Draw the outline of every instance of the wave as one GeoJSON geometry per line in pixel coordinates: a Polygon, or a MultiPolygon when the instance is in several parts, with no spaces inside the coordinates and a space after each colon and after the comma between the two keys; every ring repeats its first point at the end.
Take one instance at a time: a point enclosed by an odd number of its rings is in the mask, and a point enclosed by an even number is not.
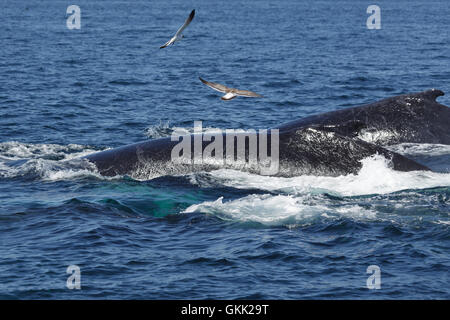
{"type": "Polygon", "coordinates": [[[297,196],[289,195],[269,195],[271,194],[259,195],[254,194],[238,199],[224,202],[222,197],[216,200],[193,205],[185,209],[184,213],[190,213],[199,212],[216,215],[225,220],[244,222],[255,222],[269,226],[276,226],[281,225],[291,227],[296,227],[300,225],[310,224],[320,218],[329,219],[333,219],[341,217],[347,217],[355,219],[372,220],[376,219],[376,211],[367,209],[362,206],[350,203],[346,204],[342,204],[338,207],[333,206],[330,202],[320,197],[315,198],[310,195],[297,196]]]}
{"type": "Polygon", "coordinates": [[[244,190],[263,190],[271,193],[265,194],[251,194],[241,198],[226,201],[221,197],[214,201],[207,201],[189,206],[183,213],[197,212],[215,215],[225,220],[244,222],[253,222],[269,226],[277,226],[294,227],[312,224],[319,219],[333,220],[347,218],[355,221],[388,221],[398,223],[425,220],[445,226],[449,224],[448,213],[444,207],[448,197],[440,195],[449,193],[450,173],[441,173],[417,171],[403,172],[391,170],[388,160],[381,156],[376,155],[362,160],[363,166],[359,173],[336,177],[306,176],[287,178],[260,176],[232,170],[219,170],[208,173],[209,179],[202,179],[197,175],[191,175],[190,182],[200,186],[211,187],[211,180],[215,181],[215,187],[225,186],[244,190]],[[438,188],[428,195],[420,189],[438,188]]]}
{"type": "Polygon", "coordinates": [[[13,141],[9,142],[0,143],[0,178],[15,178],[19,177],[27,179],[40,179],[45,181],[49,181],[73,179],[89,176],[93,176],[104,179],[97,171],[94,165],[79,158],[98,151],[92,147],[74,144],[65,145],[53,144],[32,144],[13,141]]]}
{"type": "MultiPolygon", "coordinates": [[[[167,137],[171,136],[172,133],[176,132],[180,134],[190,134],[194,133],[194,127],[190,127],[170,126],[170,121],[160,121],[158,124],[152,125],[148,127],[145,131],[145,135],[149,138],[154,139],[167,137]]],[[[210,132],[217,131],[221,132],[221,129],[210,127],[202,127],[202,132],[206,132],[206,131],[210,132]]]]}
{"type": "Polygon", "coordinates": [[[8,160],[31,159],[36,159],[40,158],[56,160],[68,160],[84,156],[94,152],[99,151],[91,147],[74,144],[65,145],[53,144],[37,144],[23,143],[15,141],[0,143],[0,158],[8,160]]]}
{"type": "MultiPolygon", "coordinates": [[[[407,189],[421,189],[432,188],[442,186],[450,186],[450,173],[440,173],[425,171],[418,171],[404,172],[396,171],[390,168],[390,162],[381,155],[375,155],[362,160],[362,167],[358,174],[351,174],[343,176],[334,177],[320,176],[302,176],[289,178],[262,176],[239,171],[223,169],[214,171],[209,173],[217,182],[229,187],[241,189],[256,189],[287,194],[320,193],[326,193],[341,196],[353,196],[390,193],[407,189]]],[[[191,175],[191,182],[195,184],[199,182],[195,175],[191,175]]]]}
{"type": "Polygon", "coordinates": [[[153,139],[165,137],[170,136],[173,130],[170,126],[170,122],[168,121],[160,121],[160,123],[158,124],[149,126],[145,131],[145,135],[149,138],[153,139]]]}

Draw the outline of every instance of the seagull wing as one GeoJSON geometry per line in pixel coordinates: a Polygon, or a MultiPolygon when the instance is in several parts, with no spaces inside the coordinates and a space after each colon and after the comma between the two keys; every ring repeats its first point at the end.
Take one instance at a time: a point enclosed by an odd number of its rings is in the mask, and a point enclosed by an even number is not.
{"type": "Polygon", "coordinates": [[[251,91],[245,90],[241,90],[235,89],[234,91],[236,95],[240,96],[251,97],[262,97],[262,95],[256,93],[251,91]]]}
{"type": "Polygon", "coordinates": [[[162,48],[164,48],[172,44],[173,43],[175,38],[171,38],[169,41],[164,44],[165,45],[160,46],[160,50],[162,48]]]}
{"type": "Polygon", "coordinates": [[[215,90],[223,93],[227,93],[231,89],[223,85],[217,83],[211,82],[205,80],[200,77],[199,76],[200,81],[211,88],[215,90]]]}
{"type": "Polygon", "coordinates": [[[174,43],[177,38],[182,32],[190,23],[193,19],[195,15],[195,10],[192,10],[189,16],[186,20],[184,24],[179,28],[174,37],[173,37],[167,42],[164,45],[160,46],[160,49],[164,48],[174,43]]]}
{"type": "Polygon", "coordinates": [[[179,28],[175,35],[175,37],[176,37],[181,34],[186,27],[190,24],[193,19],[195,15],[195,10],[196,9],[192,10],[189,16],[186,20],[184,24],[179,28]]]}

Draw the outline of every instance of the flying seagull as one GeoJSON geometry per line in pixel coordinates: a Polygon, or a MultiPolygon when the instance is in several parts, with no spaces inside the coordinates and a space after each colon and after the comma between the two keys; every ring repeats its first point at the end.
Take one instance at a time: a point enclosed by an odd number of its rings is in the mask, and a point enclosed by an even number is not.
{"type": "Polygon", "coordinates": [[[195,9],[193,10],[192,10],[189,16],[186,20],[184,24],[180,27],[176,33],[170,40],[160,47],[160,49],[164,48],[175,43],[176,41],[180,41],[183,37],[182,33],[186,27],[190,24],[194,17],[195,13],[195,9]]]}
{"type": "Polygon", "coordinates": [[[253,97],[262,97],[262,95],[260,95],[254,92],[245,90],[241,90],[233,88],[230,88],[220,84],[212,82],[207,81],[199,77],[200,81],[204,83],[206,85],[215,90],[226,94],[220,98],[223,100],[230,100],[238,96],[253,97]]]}

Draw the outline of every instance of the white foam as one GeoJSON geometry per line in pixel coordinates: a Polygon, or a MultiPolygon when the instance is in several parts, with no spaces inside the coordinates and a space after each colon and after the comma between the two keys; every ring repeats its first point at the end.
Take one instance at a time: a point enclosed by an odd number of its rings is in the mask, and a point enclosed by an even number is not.
{"type": "Polygon", "coordinates": [[[147,128],[145,132],[145,135],[150,138],[153,139],[169,136],[172,131],[169,121],[160,121],[160,123],[155,125],[152,125],[147,128]]]}
{"type": "MultiPolygon", "coordinates": [[[[362,167],[359,173],[336,177],[316,176],[302,176],[289,178],[261,176],[243,172],[223,169],[211,172],[210,174],[217,182],[226,186],[243,189],[257,189],[271,191],[286,194],[323,193],[327,193],[345,196],[350,196],[374,194],[384,194],[407,189],[418,189],[431,188],[441,186],[450,186],[450,173],[438,173],[426,171],[418,171],[404,172],[396,171],[390,168],[389,161],[379,155],[375,155],[362,160],[362,167]]],[[[191,178],[192,183],[199,183],[194,174],[191,178]]]]}
{"type": "Polygon", "coordinates": [[[97,151],[87,146],[72,144],[67,145],[49,144],[35,144],[23,143],[15,141],[0,143],[0,157],[5,160],[35,159],[42,158],[55,158],[68,160],[84,156],[97,151]]]}
{"type": "Polygon", "coordinates": [[[98,172],[95,166],[87,161],[81,160],[80,158],[97,151],[89,147],[73,144],[66,145],[50,144],[30,144],[13,141],[11,142],[0,143],[0,177],[5,178],[12,178],[25,176],[33,178],[38,178],[47,181],[66,180],[79,178],[89,176],[104,179],[98,172]]]}
{"type": "MultiPolygon", "coordinates": [[[[358,174],[335,177],[313,176],[303,176],[291,178],[285,178],[262,176],[231,170],[219,170],[209,173],[211,179],[196,179],[196,175],[191,175],[192,183],[199,184],[206,183],[210,188],[212,180],[217,184],[244,189],[270,190],[271,194],[252,194],[239,199],[224,201],[222,197],[214,201],[208,201],[193,205],[186,209],[184,213],[199,212],[214,215],[226,220],[245,222],[251,221],[270,226],[277,225],[292,227],[311,224],[316,219],[337,219],[346,218],[365,221],[372,220],[381,221],[398,219],[390,214],[378,212],[370,206],[358,204],[351,199],[343,199],[337,204],[335,199],[322,195],[326,193],[341,196],[351,196],[373,194],[381,194],[410,189],[420,189],[441,186],[450,186],[450,173],[437,173],[420,171],[404,172],[395,171],[390,168],[389,161],[381,156],[377,155],[362,160],[363,167],[358,174]]],[[[398,209],[403,208],[409,205],[409,200],[395,200],[394,206],[398,209]]],[[[448,224],[441,219],[439,223],[448,224]]],[[[414,193],[408,190],[405,194],[414,193]]]]}
{"type": "MultiPolygon", "coordinates": [[[[155,125],[151,125],[146,129],[145,134],[148,138],[155,139],[159,138],[168,137],[173,133],[177,133],[179,135],[188,135],[194,133],[194,127],[188,127],[170,126],[170,121],[160,121],[160,123],[155,125]]],[[[203,133],[206,132],[210,133],[215,132],[222,132],[222,130],[218,128],[208,127],[201,127],[203,133]]]]}
{"type": "Polygon", "coordinates": [[[183,213],[199,212],[216,215],[226,220],[236,220],[242,222],[252,221],[267,225],[283,225],[294,226],[308,224],[319,218],[332,219],[343,217],[349,217],[353,219],[371,220],[376,218],[375,212],[353,204],[344,204],[338,208],[334,208],[330,205],[323,198],[319,199],[306,195],[302,196],[282,195],[251,195],[235,200],[224,202],[222,197],[215,201],[205,202],[188,207],[183,213]]]}

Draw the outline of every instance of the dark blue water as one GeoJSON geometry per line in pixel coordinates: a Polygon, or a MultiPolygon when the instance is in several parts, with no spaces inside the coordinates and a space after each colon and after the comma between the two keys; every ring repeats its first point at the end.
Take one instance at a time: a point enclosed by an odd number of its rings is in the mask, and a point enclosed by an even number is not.
{"type": "MultiPolygon", "coordinates": [[[[450,93],[449,1],[376,1],[381,8],[382,27],[379,31],[366,29],[368,1],[160,1],[10,1],[1,2],[0,34],[0,297],[16,299],[104,298],[135,299],[228,298],[307,299],[311,298],[420,299],[450,299],[449,279],[450,257],[450,149],[440,145],[401,145],[394,148],[433,168],[438,173],[394,173],[382,158],[366,159],[359,175],[333,178],[322,177],[272,178],[227,171],[135,181],[127,177],[104,178],[70,160],[95,151],[171,134],[175,127],[192,128],[194,120],[202,120],[204,128],[266,128],[304,116],[370,102],[393,95],[436,88],[450,93]],[[226,102],[199,81],[197,76],[264,94],[264,99],[239,98],[226,102]],[[160,51],[159,46],[166,42],[195,7],[197,15],[180,43],[160,51]],[[66,26],[66,8],[72,3],[81,7],[81,30],[70,30],[66,26]],[[378,265],[381,271],[381,290],[369,290],[366,285],[368,265],[378,265]],[[81,267],[81,290],[66,288],[68,265],[81,267]]],[[[441,103],[450,105],[449,95],[438,99],[441,103]]]]}

